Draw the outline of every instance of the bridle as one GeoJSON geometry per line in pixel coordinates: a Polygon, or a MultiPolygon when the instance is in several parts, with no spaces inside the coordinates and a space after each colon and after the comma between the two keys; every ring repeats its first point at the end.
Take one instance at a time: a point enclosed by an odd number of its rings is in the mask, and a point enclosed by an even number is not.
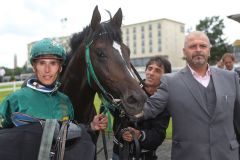
{"type": "Polygon", "coordinates": [[[122,103],[120,99],[117,99],[112,96],[101,84],[96,75],[91,61],[90,54],[90,47],[93,41],[90,41],[92,42],[85,46],[85,59],[87,67],[87,80],[90,87],[92,87],[91,78],[94,81],[100,90],[100,97],[102,101],[104,104],[105,105],[111,108],[107,108],[109,109],[113,109],[120,106],[121,102],[122,103]]]}
{"type": "MultiPolygon", "coordinates": [[[[111,93],[110,93],[102,86],[95,73],[90,56],[90,46],[92,45],[93,41],[92,39],[90,42],[91,43],[86,44],[85,47],[85,59],[87,67],[86,68],[87,76],[87,80],[90,87],[92,88],[92,81],[90,80],[93,80],[100,90],[100,100],[101,98],[103,109],[104,107],[103,113],[106,114],[107,112],[109,119],[108,128],[112,125],[111,123],[109,110],[116,111],[114,110],[118,110],[120,112],[120,116],[119,117],[123,119],[125,121],[129,119],[129,118],[124,109],[123,106],[121,99],[117,99],[113,97],[111,93]]],[[[136,160],[138,160],[140,157],[140,146],[135,134],[131,132],[130,132],[134,138],[134,140],[136,151],[136,156],[137,154],[136,160]]],[[[130,64],[131,68],[134,74],[140,83],[140,87],[143,88],[144,84],[144,82],[132,64],[131,62],[130,64]]],[[[108,159],[107,148],[106,144],[106,140],[104,131],[100,131],[102,132],[103,144],[104,148],[105,158],[108,159]]],[[[128,150],[129,148],[129,143],[128,145],[127,142],[123,145],[126,145],[127,146],[125,150],[128,150]]],[[[100,33],[98,36],[105,34],[107,34],[107,32],[102,32],[104,33],[100,33]]],[[[127,64],[126,61],[125,64],[127,64]]],[[[121,135],[123,133],[122,131],[121,135]]],[[[126,128],[125,131],[127,130],[126,128]]]]}

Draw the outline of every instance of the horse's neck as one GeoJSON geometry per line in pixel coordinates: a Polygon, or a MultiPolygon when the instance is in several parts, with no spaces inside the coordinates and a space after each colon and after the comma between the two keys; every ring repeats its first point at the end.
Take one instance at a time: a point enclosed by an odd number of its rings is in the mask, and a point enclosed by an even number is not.
{"type": "Polygon", "coordinates": [[[96,114],[94,106],[94,99],[96,92],[89,86],[87,81],[87,77],[84,70],[80,71],[82,74],[79,73],[79,71],[75,73],[73,72],[70,73],[71,68],[69,68],[64,75],[62,81],[63,85],[62,86],[62,90],[70,99],[72,103],[74,108],[75,118],[76,119],[83,123],[88,123],[92,120],[94,115],[96,114]]]}

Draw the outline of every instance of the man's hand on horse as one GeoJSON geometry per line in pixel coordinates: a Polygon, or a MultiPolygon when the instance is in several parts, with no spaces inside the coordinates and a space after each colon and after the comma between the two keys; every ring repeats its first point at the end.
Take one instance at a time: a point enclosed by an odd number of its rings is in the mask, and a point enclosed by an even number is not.
{"type": "Polygon", "coordinates": [[[108,124],[108,118],[103,114],[100,114],[96,115],[91,123],[91,129],[95,131],[97,130],[101,130],[106,129],[106,128],[108,124]]]}
{"type": "Polygon", "coordinates": [[[122,136],[122,138],[126,141],[130,142],[133,141],[133,134],[135,134],[138,139],[139,139],[141,135],[141,131],[133,128],[131,127],[127,127],[129,128],[125,131],[124,132],[122,136]]]}

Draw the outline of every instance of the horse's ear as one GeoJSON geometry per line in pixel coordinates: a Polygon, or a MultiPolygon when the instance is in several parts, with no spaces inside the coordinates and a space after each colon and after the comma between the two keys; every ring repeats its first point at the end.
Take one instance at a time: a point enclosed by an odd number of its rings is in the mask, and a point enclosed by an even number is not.
{"type": "Polygon", "coordinates": [[[91,28],[94,30],[97,28],[100,23],[101,19],[101,16],[98,9],[98,6],[96,6],[93,12],[91,23],[91,28]]]}
{"type": "Polygon", "coordinates": [[[118,26],[116,27],[121,28],[122,23],[122,19],[123,17],[121,8],[119,8],[117,12],[113,17],[111,21],[112,24],[118,26]]]}

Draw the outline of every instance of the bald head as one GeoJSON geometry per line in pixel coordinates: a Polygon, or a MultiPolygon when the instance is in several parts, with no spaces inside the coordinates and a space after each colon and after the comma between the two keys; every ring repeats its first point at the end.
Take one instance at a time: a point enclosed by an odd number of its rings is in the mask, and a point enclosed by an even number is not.
{"type": "Polygon", "coordinates": [[[210,48],[211,46],[208,36],[203,32],[201,31],[194,31],[192,32],[191,32],[185,37],[184,48],[186,48],[188,44],[188,43],[191,39],[200,38],[205,39],[207,42],[210,48]]]}
{"type": "Polygon", "coordinates": [[[211,47],[209,39],[205,33],[204,32],[196,31],[195,31],[188,34],[185,39],[185,42],[183,50],[184,55],[190,67],[198,73],[198,74],[203,75],[205,74],[208,66],[208,58],[210,57],[210,53],[211,47]]]}

